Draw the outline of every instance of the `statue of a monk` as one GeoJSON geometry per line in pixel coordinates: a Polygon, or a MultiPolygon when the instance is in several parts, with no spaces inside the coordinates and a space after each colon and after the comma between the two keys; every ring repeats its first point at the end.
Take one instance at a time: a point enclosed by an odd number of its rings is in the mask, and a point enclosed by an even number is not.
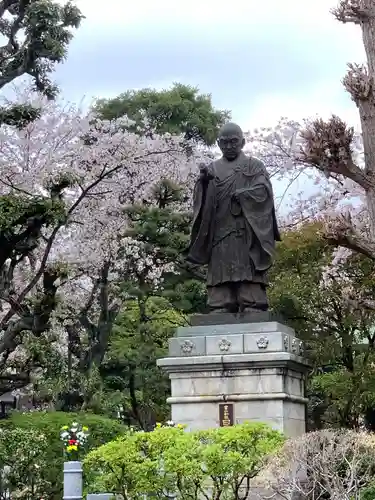
{"type": "Polygon", "coordinates": [[[246,156],[242,151],[245,141],[241,127],[232,123],[226,123],[219,132],[218,144],[223,156],[209,165],[200,166],[200,177],[195,185],[194,196],[194,211],[190,245],[187,257],[188,261],[201,265],[208,264],[207,283],[208,305],[212,311],[233,313],[268,309],[266,289],[268,283],[267,272],[271,266],[275,247],[275,241],[281,240],[276,219],[272,186],[264,164],[258,159],[246,156]]]}

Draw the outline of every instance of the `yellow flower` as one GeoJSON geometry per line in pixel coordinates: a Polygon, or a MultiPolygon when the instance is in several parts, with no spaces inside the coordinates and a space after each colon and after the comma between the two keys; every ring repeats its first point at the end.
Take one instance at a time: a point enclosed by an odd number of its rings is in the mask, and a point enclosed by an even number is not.
{"type": "Polygon", "coordinates": [[[156,423],[156,427],[159,428],[163,427],[162,426],[162,424],[160,423],[156,423]]]}
{"type": "Polygon", "coordinates": [[[67,430],[70,428],[66,425],[62,427],[62,430],[67,430]]]}
{"type": "Polygon", "coordinates": [[[67,450],[68,452],[73,451],[78,451],[78,449],[77,445],[69,445],[68,447],[67,445],[67,450]]]}
{"type": "Polygon", "coordinates": [[[186,426],[182,424],[178,424],[175,426],[179,429],[184,429],[185,427],[186,426]]]}
{"type": "Polygon", "coordinates": [[[83,425],[82,429],[85,433],[86,432],[88,431],[88,427],[84,426],[83,425]]]}

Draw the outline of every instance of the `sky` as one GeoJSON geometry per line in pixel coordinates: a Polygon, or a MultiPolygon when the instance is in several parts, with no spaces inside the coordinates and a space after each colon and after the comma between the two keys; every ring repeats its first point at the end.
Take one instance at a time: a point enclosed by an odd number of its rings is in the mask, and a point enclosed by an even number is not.
{"type": "MultiPolygon", "coordinates": [[[[348,62],[365,62],[360,29],[353,25],[345,25],[335,20],[329,10],[336,5],[336,0],[238,0],[232,3],[225,0],[190,0],[186,3],[181,0],[140,0],[129,2],[122,0],[108,0],[104,3],[97,0],[76,0],[86,18],[71,42],[67,62],[58,66],[55,78],[61,87],[63,97],[70,101],[91,103],[94,97],[113,97],[126,90],[150,87],[160,89],[169,88],[175,81],[196,86],[204,93],[210,93],[215,107],[232,111],[233,120],[245,130],[276,124],[281,116],[296,120],[318,116],[327,118],[334,113],[356,126],[360,125],[357,110],[341,83],[348,62]]],[[[304,179],[289,187],[288,198],[302,190],[311,194],[317,189],[304,179]]],[[[284,195],[287,182],[274,181],[275,196],[287,200],[284,195]]]]}
{"type": "Polygon", "coordinates": [[[359,28],[337,22],[328,11],[337,3],[330,0],[238,0],[232,4],[222,0],[190,0],[186,3],[173,0],[138,0],[132,3],[121,0],[108,0],[104,3],[93,0],[76,0],[86,18],[71,43],[67,62],[58,67],[55,77],[65,98],[71,101],[81,101],[83,95],[89,103],[93,97],[112,97],[126,90],[148,87],[167,88],[174,82],[192,84],[205,93],[211,93],[214,106],[232,111],[232,116],[244,129],[273,124],[282,116],[298,119],[315,115],[328,116],[335,113],[353,122],[358,122],[356,108],[342,87],[341,80],[345,73],[347,62],[363,62],[364,55],[359,28]]]}

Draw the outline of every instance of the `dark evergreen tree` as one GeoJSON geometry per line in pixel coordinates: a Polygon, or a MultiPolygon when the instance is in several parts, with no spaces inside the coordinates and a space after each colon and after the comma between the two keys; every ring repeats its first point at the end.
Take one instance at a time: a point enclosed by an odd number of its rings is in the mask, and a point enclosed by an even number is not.
{"type": "Polygon", "coordinates": [[[98,99],[94,109],[100,117],[111,120],[126,115],[135,122],[134,130],[146,117],[151,129],[161,134],[168,133],[177,135],[183,134],[186,140],[191,140],[211,146],[215,143],[219,128],[230,118],[230,113],[225,110],[218,110],[213,107],[210,94],[200,94],[198,88],[176,82],[170,89],[163,90],[147,89],[127,91],[112,99],[98,99]]]}

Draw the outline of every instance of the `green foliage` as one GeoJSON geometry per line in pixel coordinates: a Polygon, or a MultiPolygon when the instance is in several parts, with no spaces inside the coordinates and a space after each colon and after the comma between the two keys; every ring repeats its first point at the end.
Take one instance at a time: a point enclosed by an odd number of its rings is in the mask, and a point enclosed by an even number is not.
{"type": "Polygon", "coordinates": [[[230,118],[230,112],[223,110],[217,110],[213,107],[210,94],[199,94],[199,89],[191,86],[175,83],[172,88],[159,91],[155,89],[145,89],[134,91],[128,91],[113,99],[99,99],[94,107],[94,111],[102,118],[111,120],[126,115],[137,124],[133,128],[142,123],[145,114],[151,128],[161,134],[169,133],[178,135],[183,133],[187,140],[194,140],[210,146],[214,144],[220,127],[230,118]]]}
{"type": "MultiPolygon", "coordinates": [[[[189,244],[191,219],[191,213],[181,210],[181,203],[185,201],[185,189],[181,186],[177,186],[166,180],[162,180],[154,189],[153,205],[134,205],[127,210],[130,221],[130,227],[127,234],[133,238],[137,239],[150,248],[157,248],[157,257],[164,263],[173,263],[177,272],[163,276],[163,289],[158,291],[177,309],[184,313],[193,313],[206,311],[206,292],[204,282],[205,274],[199,269],[190,268],[183,255],[189,244]]],[[[143,284],[143,290],[136,291],[137,296],[147,293],[155,294],[155,290],[146,290],[143,284]]],[[[137,287],[137,283],[132,285],[137,287]]]]}
{"type": "Polygon", "coordinates": [[[277,246],[275,263],[271,270],[270,279],[269,297],[272,308],[283,316],[290,325],[295,328],[301,338],[308,338],[315,325],[315,304],[318,309],[321,304],[321,295],[318,289],[322,274],[322,269],[329,261],[332,254],[332,250],[320,234],[321,224],[305,224],[301,229],[283,233],[282,240],[277,246]]]}
{"type": "Polygon", "coordinates": [[[40,117],[40,109],[33,106],[29,104],[14,104],[6,108],[0,106],[0,124],[2,124],[16,127],[20,129],[24,128],[29,123],[40,117]]]}
{"type": "MultiPolygon", "coordinates": [[[[27,2],[19,0],[11,0],[4,4],[2,15],[0,30],[1,35],[9,42],[6,46],[6,57],[2,57],[1,69],[0,88],[23,74],[29,74],[33,79],[36,89],[49,98],[53,98],[56,93],[56,88],[49,79],[48,75],[53,69],[55,64],[64,60],[67,52],[67,47],[72,37],[71,28],[77,28],[83,17],[78,8],[70,1],[64,4],[48,0],[31,0],[27,2]]],[[[20,109],[13,108],[15,121],[18,113],[22,121],[26,119],[24,111],[20,113],[20,109]]],[[[9,116],[5,116],[8,125],[11,120],[9,116]]],[[[0,113],[4,115],[5,110],[0,113]]]]}
{"type": "Polygon", "coordinates": [[[169,410],[166,401],[170,385],[167,377],[156,365],[156,360],[166,355],[168,342],[176,327],[186,325],[187,314],[205,310],[206,293],[204,282],[197,280],[186,266],[183,253],[188,244],[191,215],[180,208],[185,196],[184,188],[164,179],[154,187],[153,204],[136,204],[128,208],[129,228],[126,234],[141,242],[146,254],[155,255],[155,265],[172,263],[176,272],[165,272],[161,286],[143,280],[139,273],[132,273],[133,278],[122,283],[122,293],[131,299],[126,301],[123,311],[119,316],[110,338],[109,349],[99,369],[103,384],[98,383],[89,404],[89,408],[96,412],[103,412],[107,414],[117,413],[121,407],[122,419],[128,424],[146,430],[152,429],[158,420],[162,421],[168,418],[169,410]]]}
{"type": "MultiPolygon", "coordinates": [[[[360,499],[363,500],[374,500],[375,498],[375,483],[373,483],[368,486],[360,490],[360,499]]],[[[355,500],[354,497],[353,500],[355,500]]]]}
{"type": "Polygon", "coordinates": [[[28,196],[22,196],[12,194],[0,196],[0,231],[11,230],[18,226],[25,225],[30,218],[40,218],[41,222],[47,226],[63,219],[65,215],[65,211],[63,203],[59,200],[58,201],[47,198],[36,196],[32,198],[28,196]]]}
{"type": "Polygon", "coordinates": [[[131,227],[128,232],[129,236],[135,237],[141,241],[158,248],[160,253],[160,257],[165,261],[177,261],[179,256],[188,244],[190,215],[186,213],[177,212],[174,205],[158,206],[133,205],[127,212],[131,221],[131,227]]]}
{"type": "Polygon", "coordinates": [[[88,444],[89,448],[96,447],[113,439],[117,436],[125,432],[126,427],[117,421],[106,417],[83,412],[79,413],[51,412],[45,411],[37,411],[33,412],[23,413],[15,412],[7,419],[0,422],[0,428],[34,429],[43,432],[48,439],[49,445],[56,455],[61,455],[62,450],[59,433],[61,428],[66,425],[70,425],[73,422],[78,422],[84,426],[87,426],[90,430],[90,434],[88,444]]]}
{"type": "Polygon", "coordinates": [[[186,320],[183,315],[171,307],[167,300],[160,297],[150,297],[145,302],[135,301],[129,301],[124,311],[119,317],[114,329],[106,359],[102,365],[100,371],[104,384],[102,401],[106,400],[107,407],[112,402],[113,406],[122,407],[122,418],[129,424],[148,430],[154,427],[156,421],[167,419],[170,410],[166,403],[166,396],[169,391],[169,379],[156,365],[156,360],[166,355],[168,342],[176,327],[186,324],[186,320]]]}
{"type": "Polygon", "coordinates": [[[233,427],[213,429],[209,431],[185,432],[182,426],[172,427],[157,426],[153,432],[131,432],[110,443],[99,448],[88,454],[85,460],[85,467],[87,471],[90,491],[117,493],[122,495],[125,500],[140,498],[142,494],[153,495],[157,498],[164,498],[165,492],[175,492],[177,499],[189,499],[196,500],[205,494],[205,498],[212,499],[235,500],[248,497],[241,488],[248,489],[251,478],[255,477],[265,465],[269,457],[281,447],[284,441],[282,435],[263,424],[247,423],[233,427]]]}
{"type": "Polygon", "coordinates": [[[14,428],[16,429],[0,429],[0,470],[9,469],[0,484],[0,499],[9,498],[5,496],[8,489],[11,493],[11,498],[23,500],[36,500],[44,497],[52,488],[51,477],[47,477],[45,473],[51,465],[48,461],[49,443],[45,435],[39,430],[14,428]]]}
{"type": "MultiPolygon", "coordinates": [[[[351,305],[347,299],[351,299],[355,303],[358,297],[373,297],[375,290],[375,266],[371,260],[359,255],[355,255],[339,266],[339,271],[351,285],[349,291],[344,288],[345,284],[333,282],[332,286],[325,290],[321,297],[320,306],[327,313],[325,318],[320,314],[319,330],[314,340],[315,356],[315,369],[310,386],[312,393],[317,395],[316,408],[324,412],[324,421],[331,425],[356,428],[365,420],[366,426],[373,430],[375,426],[373,409],[375,404],[374,349],[375,338],[374,323],[375,319],[374,312],[361,306],[351,305]]],[[[319,318],[319,310],[315,313],[319,318]]]]}
{"type": "Polygon", "coordinates": [[[203,280],[191,279],[188,272],[185,272],[179,278],[179,280],[171,278],[168,282],[163,294],[173,305],[177,309],[187,314],[202,313],[207,312],[207,298],[206,285],[203,280]]]}
{"type": "MultiPolygon", "coordinates": [[[[60,429],[66,425],[70,426],[75,421],[88,427],[90,432],[87,447],[88,451],[112,440],[126,431],[126,427],[116,421],[100,416],[84,413],[42,412],[19,413],[15,412],[7,419],[0,422],[0,429],[4,430],[0,434],[0,439],[4,432],[11,432],[15,435],[25,435],[25,447],[29,450],[25,454],[25,460],[32,455],[32,450],[36,451],[39,462],[35,462],[39,467],[38,472],[43,480],[46,498],[53,499],[61,499],[61,492],[63,481],[62,475],[64,458],[63,451],[63,446],[60,439],[60,429]],[[33,434],[40,436],[40,455],[32,441],[33,434]]],[[[28,467],[26,463],[23,473],[26,478],[28,467]]],[[[29,473],[34,473],[32,465],[29,473]]],[[[22,497],[28,499],[40,497],[22,497]]],[[[14,462],[19,455],[14,455],[14,462]]],[[[21,447],[21,442],[16,445],[21,447]]]]}
{"type": "MultiPolygon", "coordinates": [[[[305,224],[302,228],[284,234],[282,242],[278,245],[275,265],[271,272],[270,300],[273,309],[282,314],[286,320],[306,342],[307,355],[312,363],[312,371],[308,386],[310,423],[313,428],[321,428],[326,424],[343,427],[357,427],[361,419],[374,407],[375,384],[373,364],[375,339],[373,326],[375,319],[374,313],[361,307],[350,306],[342,281],[327,283],[322,272],[332,264],[332,249],[322,236],[320,223],[305,224]]],[[[356,297],[373,297],[375,292],[375,267],[372,260],[356,255],[337,265],[335,271],[350,283],[350,293],[355,302],[356,297]]],[[[374,417],[371,426],[375,427],[374,417]]]]}
{"type": "MultiPolygon", "coordinates": [[[[173,263],[176,273],[164,273],[162,285],[156,287],[134,272],[136,277],[123,283],[121,292],[132,299],[126,301],[123,312],[119,316],[111,338],[108,352],[100,368],[100,373],[103,378],[103,388],[95,392],[95,411],[115,412],[122,406],[122,417],[127,423],[148,430],[152,428],[157,420],[165,420],[170,410],[165,402],[169,389],[169,380],[156,366],[156,360],[166,354],[168,342],[176,327],[186,325],[187,314],[205,309],[205,284],[192,278],[182,255],[188,244],[189,236],[189,227],[191,215],[179,208],[184,195],[184,189],[163,179],[154,189],[153,205],[134,205],[126,210],[130,221],[127,235],[141,242],[145,247],[146,253],[156,255],[157,265],[173,263]]],[[[94,409],[92,400],[89,407],[94,409]]]]}
{"type": "MultiPolygon", "coordinates": [[[[364,360],[364,355],[357,355],[355,359],[354,371],[349,371],[345,366],[337,366],[331,372],[323,373],[319,373],[311,378],[310,385],[310,390],[312,394],[321,394],[323,398],[323,403],[325,407],[325,420],[328,424],[356,428],[359,426],[360,420],[366,413],[367,409],[375,407],[375,372],[372,363],[364,360]]],[[[374,359],[373,354],[370,359],[374,359]]]]}

